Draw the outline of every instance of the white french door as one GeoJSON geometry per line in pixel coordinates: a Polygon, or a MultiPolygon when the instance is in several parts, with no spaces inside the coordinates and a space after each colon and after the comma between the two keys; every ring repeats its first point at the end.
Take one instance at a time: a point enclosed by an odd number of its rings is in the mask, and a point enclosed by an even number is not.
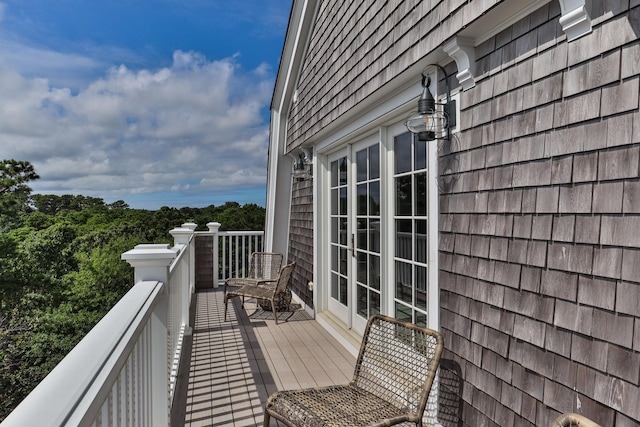
{"type": "Polygon", "coordinates": [[[432,327],[437,327],[437,227],[436,142],[421,142],[401,124],[382,129],[379,135],[347,146],[327,157],[328,214],[326,224],[328,234],[326,238],[329,260],[325,265],[328,283],[326,308],[350,329],[362,334],[369,316],[381,313],[432,327]]]}
{"type": "Polygon", "coordinates": [[[380,261],[381,240],[380,165],[380,143],[375,140],[353,144],[329,157],[329,251],[330,255],[329,270],[330,283],[328,308],[339,319],[357,332],[362,333],[370,315],[381,312],[380,261]]]}

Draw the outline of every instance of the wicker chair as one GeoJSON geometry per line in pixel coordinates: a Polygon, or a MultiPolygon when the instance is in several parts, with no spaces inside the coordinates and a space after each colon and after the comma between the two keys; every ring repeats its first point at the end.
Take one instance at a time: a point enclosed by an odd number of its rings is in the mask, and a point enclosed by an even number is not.
{"type": "Polygon", "coordinates": [[[265,405],[264,426],[269,426],[271,416],[289,426],[364,426],[383,427],[408,422],[422,427],[422,420],[428,398],[436,373],[443,348],[442,336],[435,331],[381,315],[375,315],[369,319],[355,368],[353,379],[350,384],[276,392],[269,397],[265,405]]]}
{"type": "Polygon", "coordinates": [[[278,321],[276,306],[276,301],[280,295],[286,292],[293,271],[295,267],[295,261],[282,268],[275,283],[271,280],[259,281],[254,284],[247,284],[236,289],[232,289],[225,293],[224,301],[225,303],[225,322],[227,319],[228,301],[232,298],[237,297],[242,297],[242,305],[244,308],[244,302],[245,298],[254,298],[258,300],[267,300],[271,302],[271,307],[273,311],[276,325],[278,321]]]}
{"type": "Polygon", "coordinates": [[[571,413],[567,414],[563,414],[556,418],[550,427],[571,427],[575,426],[584,427],[601,427],[600,425],[589,419],[579,414],[571,413]]]}
{"type": "Polygon", "coordinates": [[[255,285],[259,282],[272,281],[276,281],[281,268],[283,260],[283,255],[279,253],[267,252],[253,252],[250,257],[248,273],[243,277],[227,279],[224,286],[224,293],[226,294],[229,287],[240,287],[246,285],[255,285]]]}

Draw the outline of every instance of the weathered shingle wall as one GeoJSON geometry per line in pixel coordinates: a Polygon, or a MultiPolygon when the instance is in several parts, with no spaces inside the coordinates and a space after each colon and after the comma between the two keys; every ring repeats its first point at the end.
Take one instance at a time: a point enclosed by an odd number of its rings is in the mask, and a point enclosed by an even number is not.
{"type": "Polygon", "coordinates": [[[291,209],[291,215],[289,235],[290,237],[288,258],[288,262],[296,261],[296,267],[292,276],[291,283],[291,288],[308,306],[313,307],[313,294],[308,288],[308,284],[313,278],[313,216],[312,179],[308,179],[303,181],[294,182],[291,209]]]}
{"type": "Polygon", "coordinates": [[[640,201],[640,117],[639,108],[640,42],[640,7],[636,1],[593,2],[594,32],[568,44],[558,22],[560,7],[556,0],[477,47],[478,85],[461,95],[461,176],[452,193],[441,196],[441,320],[446,342],[446,356],[459,365],[463,376],[464,425],[546,426],[561,412],[580,412],[605,425],[631,426],[640,424],[640,201]]]}
{"type": "Polygon", "coordinates": [[[310,42],[297,87],[298,100],[293,106],[288,124],[287,148],[296,147],[314,136],[317,132],[354,106],[364,100],[375,91],[428,53],[438,48],[440,44],[494,5],[495,1],[438,0],[426,1],[414,0],[396,1],[366,0],[360,1],[328,0],[320,4],[310,42]]]}

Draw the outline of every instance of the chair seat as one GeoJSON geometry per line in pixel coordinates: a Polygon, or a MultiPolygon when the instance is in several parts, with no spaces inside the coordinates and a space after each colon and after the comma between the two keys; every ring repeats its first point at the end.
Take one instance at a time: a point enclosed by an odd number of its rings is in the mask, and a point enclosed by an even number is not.
{"type": "Polygon", "coordinates": [[[415,411],[415,408],[398,408],[381,398],[352,384],[276,392],[268,400],[265,408],[273,417],[284,421],[291,426],[304,426],[349,427],[374,425],[392,419],[397,422],[408,419],[410,412],[415,411]]]}
{"type": "Polygon", "coordinates": [[[270,299],[273,295],[275,286],[272,284],[268,284],[261,286],[257,286],[253,284],[249,284],[229,291],[228,295],[248,297],[251,298],[257,298],[270,299]]]}
{"type": "Polygon", "coordinates": [[[263,283],[271,284],[275,283],[277,279],[269,280],[257,278],[228,278],[225,284],[226,287],[239,287],[249,285],[255,286],[265,284],[263,283]]]}

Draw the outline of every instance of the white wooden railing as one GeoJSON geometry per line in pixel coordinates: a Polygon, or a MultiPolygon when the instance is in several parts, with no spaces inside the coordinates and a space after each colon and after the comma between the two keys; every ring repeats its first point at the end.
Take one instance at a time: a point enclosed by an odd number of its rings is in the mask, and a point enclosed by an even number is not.
{"type": "Polygon", "coordinates": [[[201,235],[213,237],[213,288],[229,275],[244,271],[250,252],[262,250],[262,232],[218,232],[220,223],[208,223],[208,232],[195,232],[196,224],[187,223],[171,231],[175,245],[139,245],[121,256],[135,268],[133,287],[1,424],[2,427],[25,426],[168,426],[181,357],[191,356],[183,354],[183,339],[190,331],[189,310],[195,287],[195,236],[201,235]]]}
{"type": "Polygon", "coordinates": [[[263,251],[264,231],[224,231],[219,233],[220,278],[221,282],[230,277],[243,277],[248,268],[251,253],[263,251]]]}

